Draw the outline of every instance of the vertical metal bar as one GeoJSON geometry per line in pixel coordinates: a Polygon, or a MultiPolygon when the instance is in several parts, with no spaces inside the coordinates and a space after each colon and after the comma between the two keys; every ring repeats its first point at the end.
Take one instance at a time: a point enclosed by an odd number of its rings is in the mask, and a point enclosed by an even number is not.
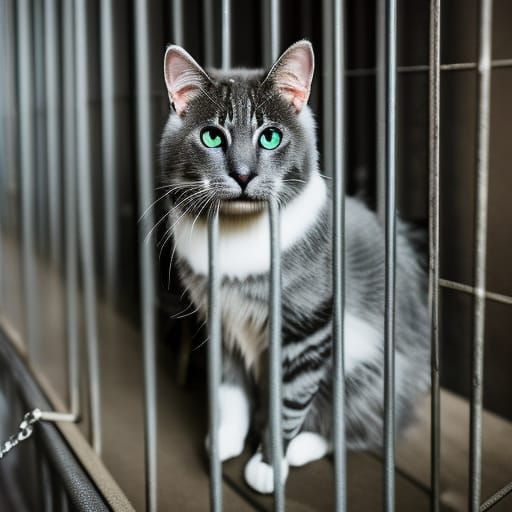
{"type": "Polygon", "coordinates": [[[279,512],[284,510],[284,487],[282,483],[282,463],[283,453],[282,430],[282,358],[281,354],[282,308],[281,290],[282,286],[281,269],[280,217],[278,204],[273,200],[269,200],[270,252],[270,277],[269,300],[269,382],[270,396],[269,407],[271,448],[274,479],[274,511],[279,512]]]}
{"type": "MultiPolygon", "coordinates": [[[[219,455],[219,397],[218,393],[221,381],[222,359],[220,288],[220,277],[218,267],[219,221],[218,210],[209,217],[208,227],[209,273],[208,322],[209,339],[208,348],[208,383],[209,407],[210,457],[210,497],[211,511],[220,512],[223,506],[222,485],[222,467],[219,455]]],[[[231,0],[222,0],[221,53],[222,59],[221,66],[224,71],[231,67],[231,0]]]]}
{"type": "Polygon", "coordinates": [[[271,48],[270,41],[271,37],[270,35],[271,31],[270,26],[270,16],[271,8],[270,4],[271,0],[263,0],[261,3],[262,29],[261,33],[262,41],[262,54],[263,66],[267,69],[271,67],[272,63],[271,48]]]}
{"type": "Polygon", "coordinates": [[[222,59],[221,66],[224,71],[231,68],[232,49],[231,48],[231,0],[222,0],[222,27],[221,31],[222,45],[221,51],[222,59]]]}
{"type": "Polygon", "coordinates": [[[135,4],[136,60],[136,109],[137,123],[139,208],[141,219],[139,226],[139,244],[142,328],[143,332],[144,372],[145,436],[146,480],[146,509],[150,512],[157,511],[157,417],[156,400],[157,392],[156,373],[156,348],[154,302],[155,298],[155,272],[154,247],[144,242],[146,235],[154,224],[154,218],[150,206],[153,202],[153,177],[154,169],[151,106],[149,17],[147,1],[137,0],[135,4]]]}
{"type": "Polygon", "coordinates": [[[477,187],[475,229],[475,265],[474,274],[475,288],[474,311],[474,330],[472,360],[472,397],[470,411],[470,484],[469,509],[474,512],[480,509],[481,489],[482,402],[483,388],[483,366],[485,322],[486,255],[487,245],[487,214],[488,192],[489,144],[490,126],[492,18],[492,0],[482,0],[480,14],[480,35],[478,73],[479,78],[478,93],[477,171],[476,182],[477,187]]]}
{"type": "Polygon", "coordinates": [[[18,123],[16,93],[16,51],[15,47],[16,41],[15,12],[14,0],[4,0],[2,20],[3,24],[2,31],[4,46],[3,62],[4,78],[3,102],[6,119],[5,144],[6,171],[2,176],[4,187],[4,200],[0,206],[3,212],[4,224],[4,229],[11,229],[15,223],[18,208],[13,207],[13,195],[11,191],[16,189],[17,178],[19,171],[18,148],[17,144],[18,136],[18,123]]]}
{"type": "Polygon", "coordinates": [[[4,278],[5,274],[4,269],[3,241],[4,233],[4,214],[5,208],[1,205],[5,204],[6,196],[8,157],[7,156],[7,142],[6,138],[8,117],[5,101],[7,96],[7,77],[4,55],[7,45],[5,39],[9,36],[5,26],[7,22],[7,11],[4,0],[0,0],[0,69],[5,70],[0,76],[0,311],[3,307],[4,295],[4,278]]]}
{"type": "Polygon", "coordinates": [[[218,512],[222,511],[222,468],[219,453],[219,436],[218,432],[220,419],[219,414],[220,409],[218,392],[221,382],[221,367],[222,363],[220,285],[220,277],[218,267],[219,221],[218,210],[209,217],[208,232],[209,266],[208,327],[208,387],[210,414],[209,419],[210,445],[210,494],[211,510],[218,512]]]}
{"type": "Polygon", "coordinates": [[[35,99],[34,110],[35,144],[35,174],[34,178],[36,185],[36,209],[35,213],[36,227],[36,254],[48,256],[49,242],[48,218],[49,210],[46,153],[46,112],[45,79],[46,70],[44,60],[44,18],[43,2],[32,2],[33,13],[32,17],[33,29],[33,50],[34,86],[32,93],[35,99]]]}
{"type": "Polygon", "coordinates": [[[214,57],[215,51],[214,24],[213,22],[214,18],[212,2],[214,0],[204,0],[203,7],[203,20],[204,42],[204,54],[205,58],[204,61],[206,67],[212,67],[215,61],[214,57]]]}
{"type": "Polygon", "coordinates": [[[345,167],[344,163],[345,135],[344,129],[345,81],[344,70],[345,66],[344,49],[344,6],[342,0],[334,0],[334,25],[333,29],[334,67],[333,79],[335,84],[334,105],[334,160],[333,189],[333,340],[333,432],[335,475],[335,502],[337,511],[346,511],[346,469],[345,418],[344,338],[345,272],[344,260],[345,242],[344,236],[345,214],[345,167]]]}
{"type": "Polygon", "coordinates": [[[384,0],[376,2],[376,208],[379,219],[383,222],[385,221],[385,201],[386,167],[385,165],[386,157],[386,95],[386,6],[384,0]]]}
{"type": "Polygon", "coordinates": [[[117,185],[117,160],[116,127],[115,88],[116,69],[115,48],[115,27],[113,21],[113,0],[104,0],[100,2],[101,72],[102,132],[103,136],[102,147],[103,180],[104,194],[103,198],[104,210],[104,261],[106,281],[106,294],[112,301],[115,296],[117,284],[117,271],[118,242],[117,221],[118,208],[117,185]]]}
{"type": "Polygon", "coordinates": [[[33,89],[32,28],[30,6],[29,0],[19,0],[17,7],[17,51],[18,73],[19,109],[19,137],[21,180],[22,234],[22,249],[24,288],[24,299],[26,307],[26,316],[28,353],[33,359],[38,360],[39,339],[38,324],[37,279],[35,255],[34,182],[34,153],[35,149],[33,127],[33,89]]]}
{"type": "Polygon", "coordinates": [[[333,133],[334,125],[334,111],[333,113],[334,95],[333,62],[333,20],[332,16],[334,11],[333,0],[323,0],[322,5],[322,85],[323,92],[322,97],[322,137],[323,149],[322,154],[323,172],[329,176],[333,174],[334,170],[334,137],[333,133]]]}
{"type": "Polygon", "coordinates": [[[439,174],[440,164],[439,158],[440,128],[440,39],[441,32],[440,17],[441,0],[431,0],[430,13],[430,41],[429,102],[430,113],[429,138],[429,192],[430,196],[429,217],[430,240],[429,304],[431,328],[431,497],[430,506],[431,512],[439,512],[440,508],[440,405],[439,344],[438,326],[439,320],[439,192],[440,178],[439,174]]]}
{"type": "Polygon", "coordinates": [[[275,62],[279,56],[281,42],[280,23],[281,23],[280,16],[280,0],[270,0],[270,36],[271,62],[275,62]]]}
{"type": "Polygon", "coordinates": [[[59,101],[60,96],[58,66],[59,57],[58,46],[57,7],[55,0],[45,0],[44,5],[45,68],[46,88],[46,126],[48,189],[50,236],[50,248],[51,260],[58,265],[61,255],[61,203],[60,180],[61,158],[60,124],[59,101]]]}
{"type": "MultiPolygon", "coordinates": [[[[285,505],[285,499],[284,486],[282,482],[282,459],[284,455],[283,447],[282,428],[282,358],[281,354],[282,308],[281,293],[282,289],[281,264],[280,212],[277,203],[270,199],[269,204],[270,240],[270,269],[269,324],[269,381],[270,398],[269,402],[270,434],[274,483],[274,511],[279,512],[284,511],[285,505]]],[[[279,58],[281,37],[280,28],[280,0],[270,0],[270,11],[269,15],[270,31],[270,52],[271,64],[279,58]]]]}
{"type": "Polygon", "coordinates": [[[385,203],[385,245],[386,249],[385,264],[385,345],[384,360],[385,364],[384,383],[384,414],[385,418],[384,427],[384,505],[386,511],[391,512],[395,510],[395,338],[395,275],[396,253],[396,196],[395,192],[396,176],[396,134],[395,130],[396,102],[396,0],[386,0],[385,77],[386,128],[385,135],[385,168],[386,172],[385,203]]]}
{"type": "Polygon", "coordinates": [[[64,111],[63,125],[64,157],[65,217],[65,263],[66,285],[66,327],[70,412],[76,416],[80,415],[80,387],[78,325],[78,243],[76,231],[77,227],[77,212],[76,167],[77,163],[76,154],[75,81],[75,70],[74,19],[73,2],[64,2],[62,6],[63,49],[64,111]]]}
{"type": "MultiPolygon", "coordinates": [[[[172,5],[172,15],[173,37],[173,43],[184,47],[184,35],[183,12],[183,0],[173,0],[172,5]]],[[[213,21],[210,19],[207,23],[209,25],[213,21]]]]}
{"type": "Polygon", "coordinates": [[[95,261],[93,230],[93,217],[91,187],[91,153],[89,107],[87,19],[87,4],[85,0],[75,0],[75,43],[77,118],[77,161],[79,194],[78,195],[78,214],[81,250],[85,309],[86,339],[88,362],[92,444],[95,451],[101,453],[102,444],[101,425],[101,408],[97,318],[96,303],[95,261]]]}

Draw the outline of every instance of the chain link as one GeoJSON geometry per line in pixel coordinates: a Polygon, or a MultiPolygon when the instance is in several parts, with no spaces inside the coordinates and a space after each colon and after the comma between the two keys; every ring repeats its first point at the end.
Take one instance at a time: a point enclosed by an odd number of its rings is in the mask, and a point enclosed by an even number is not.
{"type": "Polygon", "coordinates": [[[36,408],[25,414],[19,426],[17,433],[13,435],[5,442],[0,447],[0,460],[10,451],[21,442],[30,437],[34,429],[33,425],[41,419],[42,414],[40,409],[36,408]]]}

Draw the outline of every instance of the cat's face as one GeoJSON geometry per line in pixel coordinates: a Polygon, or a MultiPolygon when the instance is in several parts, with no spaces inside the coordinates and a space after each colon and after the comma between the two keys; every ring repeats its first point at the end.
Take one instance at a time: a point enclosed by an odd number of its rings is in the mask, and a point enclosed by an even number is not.
{"type": "Polygon", "coordinates": [[[282,206],[297,195],[307,182],[312,168],[316,162],[316,143],[312,116],[307,106],[314,66],[313,52],[309,41],[300,41],[288,49],[268,72],[243,70],[224,72],[213,70],[207,73],[181,48],[174,46],[168,48],[165,58],[165,77],[170,100],[173,107],[162,138],[161,147],[162,178],[177,208],[195,215],[205,214],[217,207],[223,215],[253,214],[263,210],[268,199],[275,198],[282,206]]]}

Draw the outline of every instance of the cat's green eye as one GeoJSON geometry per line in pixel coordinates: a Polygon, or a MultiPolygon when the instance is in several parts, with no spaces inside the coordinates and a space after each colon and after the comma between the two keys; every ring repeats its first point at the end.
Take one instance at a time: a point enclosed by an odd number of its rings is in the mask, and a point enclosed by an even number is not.
{"type": "Polygon", "coordinates": [[[259,138],[259,145],[263,148],[269,150],[273,150],[277,148],[280,144],[282,139],[282,134],[278,129],[274,128],[266,128],[261,134],[259,138]]]}
{"type": "Polygon", "coordinates": [[[218,129],[213,127],[209,127],[202,130],[201,135],[201,140],[204,145],[208,148],[217,148],[222,146],[224,142],[224,136],[222,132],[218,129]]]}

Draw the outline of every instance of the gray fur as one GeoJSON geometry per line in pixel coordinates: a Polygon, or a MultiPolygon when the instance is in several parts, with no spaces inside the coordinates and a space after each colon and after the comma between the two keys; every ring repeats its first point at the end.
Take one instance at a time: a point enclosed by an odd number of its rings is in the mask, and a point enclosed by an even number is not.
{"type": "MultiPolygon", "coordinates": [[[[272,80],[263,81],[265,74],[260,71],[235,70],[225,73],[210,69],[202,92],[191,101],[187,113],[181,118],[172,112],[163,135],[161,145],[162,177],[173,203],[171,217],[177,223],[183,213],[201,218],[213,209],[219,200],[235,196],[239,193],[228,177],[231,166],[248,164],[257,169],[259,179],[247,193],[253,199],[277,198],[282,207],[299,194],[317,167],[316,141],[312,119],[307,106],[301,115],[297,115],[273,88],[272,80]],[[280,126],[287,143],[279,153],[255,151],[249,142],[254,129],[269,121],[280,126]],[[233,138],[227,153],[207,151],[197,142],[197,131],[214,121],[225,127],[233,138]],[[204,187],[200,181],[209,178],[210,188],[204,187]],[[186,183],[197,182],[195,188],[187,188],[186,183]]],[[[332,307],[331,264],[331,208],[328,200],[319,217],[305,236],[282,254],[283,284],[283,421],[285,444],[300,431],[316,431],[329,438],[332,423],[331,392],[331,311],[332,307]]],[[[384,314],[384,232],[375,214],[356,199],[346,198],[346,259],[346,311],[375,328],[381,334],[382,342],[373,358],[359,364],[346,375],[346,429],[349,448],[362,449],[381,446],[383,423],[383,342],[384,314]]],[[[428,388],[429,333],[426,298],[426,277],[408,240],[406,227],[400,222],[397,237],[396,295],[396,409],[398,426],[405,426],[417,394],[428,388]]],[[[268,274],[264,273],[241,279],[222,278],[224,346],[225,356],[224,380],[237,382],[246,389],[259,389],[262,397],[253,397],[254,404],[265,405],[266,346],[268,315],[268,274]],[[239,322],[249,322],[252,329],[260,333],[261,353],[259,360],[247,368],[237,344],[231,340],[239,322]]],[[[207,277],[194,272],[184,259],[177,256],[177,263],[182,281],[199,312],[205,317],[207,297],[207,277]]]]}

